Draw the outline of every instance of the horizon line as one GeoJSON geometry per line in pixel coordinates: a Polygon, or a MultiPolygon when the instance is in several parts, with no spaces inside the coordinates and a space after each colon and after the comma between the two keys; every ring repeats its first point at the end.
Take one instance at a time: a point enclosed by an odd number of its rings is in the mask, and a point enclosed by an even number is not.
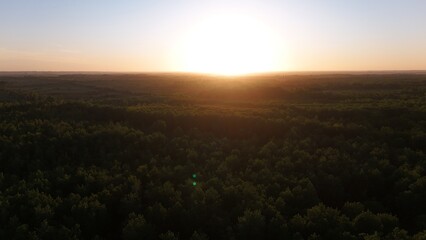
{"type": "Polygon", "coordinates": [[[183,74],[200,75],[229,77],[250,76],[263,75],[286,74],[328,74],[394,74],[402,74],[406,73],[407,74],[426,73],[426,69],[421,70],[417,69],[418,70],[308,70],[304,71],[300,70],[294,71],[279,71],[261,72],[257,72],[241,74],[229,75],[204,72],[169,71],[99,71],[95,70],[91,71],[85,71],[73,70],[69,71],[55,70],[30,70],[28,71],[24,70],[16,71],[0,70],[0,75],[15,74],[67,74],[107,74],[111,75],[118,74],[156,74],[160,75],[165,74],[183,74]]]}

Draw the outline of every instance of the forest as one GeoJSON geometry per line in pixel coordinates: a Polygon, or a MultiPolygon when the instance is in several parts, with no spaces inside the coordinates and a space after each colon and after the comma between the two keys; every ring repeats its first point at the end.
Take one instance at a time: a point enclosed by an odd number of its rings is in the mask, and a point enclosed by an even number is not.
{"type": "Polygon", "coordinates": [[[1,73],[0,78],[0,239],[157,239],[164,240],[277,239],[311,240],[328,239],[357,240],[426,240],[426,73],[314,73],[272,74],[229,77],[196,74],[40,73],[24,73],[1,73]]]}

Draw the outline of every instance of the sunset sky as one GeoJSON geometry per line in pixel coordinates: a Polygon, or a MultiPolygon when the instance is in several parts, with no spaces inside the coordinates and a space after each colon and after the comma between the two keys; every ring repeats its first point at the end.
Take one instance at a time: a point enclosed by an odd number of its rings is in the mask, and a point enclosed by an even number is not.
{"type": "Polygon", "coordinates": [[[331,0],[279,0],[247,1],[157,0],[153,1],[129,0],[0,0],[0,71],[167,71],[235,73],[274,71],[409,70],[426,70],[426,0],[359,0],[353,1],[331,0]]]}

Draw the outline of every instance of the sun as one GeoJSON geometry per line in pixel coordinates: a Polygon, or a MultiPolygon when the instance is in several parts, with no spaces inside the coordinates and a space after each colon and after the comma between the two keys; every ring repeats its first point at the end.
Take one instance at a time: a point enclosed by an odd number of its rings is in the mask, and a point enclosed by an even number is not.
{"type": "Polygon", "coordinates": [[[223,75],[236,75],[263,72],[277,71],[282,70],[279,60],[280,49],[269,27],[257,19],[242,15],[232,14],[230,15],[218,14],[203,20],[196,24],[183,39],[179,49],[179,70],[187,72],[195,72],[216,74],[223,75]]]}

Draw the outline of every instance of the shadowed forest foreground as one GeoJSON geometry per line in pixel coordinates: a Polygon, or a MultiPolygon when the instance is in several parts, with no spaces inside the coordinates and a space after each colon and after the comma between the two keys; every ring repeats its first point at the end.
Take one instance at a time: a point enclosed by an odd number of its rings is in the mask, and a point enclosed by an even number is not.
{"type": "Polygon", "coordinates": [[[286,239],[426,239],[426,74],[356,74],[266,75],[226,78],[200,75],[168,74],[2,74],[0,78],[0,239],[286,239]]]}

